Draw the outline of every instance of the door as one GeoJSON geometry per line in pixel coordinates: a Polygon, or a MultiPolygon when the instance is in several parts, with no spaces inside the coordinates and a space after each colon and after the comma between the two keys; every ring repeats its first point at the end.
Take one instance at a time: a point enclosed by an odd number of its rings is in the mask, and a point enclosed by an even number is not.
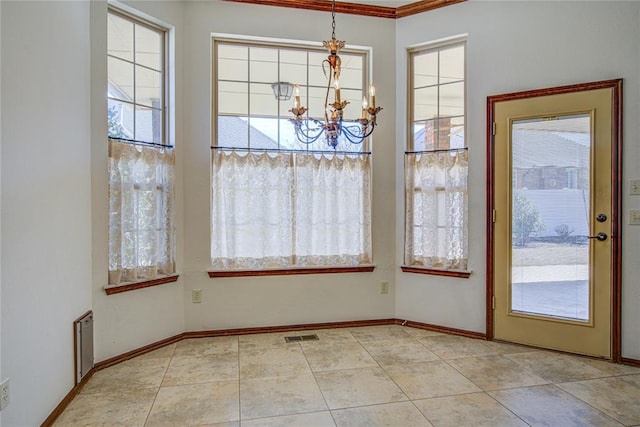
{"type": "Polygon", "coordinates": [[[612,292],[614,281],[614,251],[618,234],[613,232],[618,223],[617,195],[613,166],[617,151],[615,109],[616,87],[588,89],[581,87],[576,91],[503,100],[493,103],[493,224],[492,228],[493,312],[493,335],[495,339],[605,358],[612,358],[612,292]]]}

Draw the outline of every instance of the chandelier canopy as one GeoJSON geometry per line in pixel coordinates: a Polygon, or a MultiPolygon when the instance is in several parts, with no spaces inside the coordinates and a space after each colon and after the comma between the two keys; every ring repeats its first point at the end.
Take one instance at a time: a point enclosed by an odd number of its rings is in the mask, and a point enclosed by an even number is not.
{"type": "Polygon", "coordinates": [[[331,40],[323,41],[323,45],[329,52],[328,58],[322,62],[323,71],[328,80],[324,106],[324,121],[304,116],[308,109],[301,105],[299,87],[296,83],[294,88],[295,94],[293,109],[289,110],[294,116],[291,120],[294,125],[297,139],[302,143],[309,144],[317,141],[323,134],[328,145],[335,149],[341,136],[352,144],[360,144],[373,132],[377,124],[376,119],[377,114],[381,111],[383,107],[376,107],[375,100],[375,88],[372,83],[369,88],[369,103],[364,96],[362,106],[362,114],[360,118],[346,121],[343,117],[343,112],[349,101],[341,101],[339,80],[341,69],[341,60],[338,53],[345,45],[345,41],[337,40],[335,36],[335,0],[332,0],[332,35],[331,40]],[[335,98],[333,103],[329,104],[328,100],[332,83],[333,81],[335,98]],[[328,74],[324,66],[328,64],[330,69],[328,74]]]}

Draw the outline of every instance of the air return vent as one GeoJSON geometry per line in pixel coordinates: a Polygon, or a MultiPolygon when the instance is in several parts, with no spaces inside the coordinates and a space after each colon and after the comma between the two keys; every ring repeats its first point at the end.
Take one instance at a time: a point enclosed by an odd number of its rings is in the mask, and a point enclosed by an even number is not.
{"type": "Polygon", "coordinates": [[[74,321],[74,330],[75,334],[74,338],[76,378],[76,384],[80,383],[82,379],[86,376],[93,367],[94,363],[93,332],[93,315],[92,311],[89,311],[82,316],[74,321]]]}
{"type": "Polygon", "coordinates": [[[312,341],[319,340],[318,336],[315,334],[311,334],[313,335],[309,335],[289,336],[284,338],[287,343],[292,342],[312,341]]]}

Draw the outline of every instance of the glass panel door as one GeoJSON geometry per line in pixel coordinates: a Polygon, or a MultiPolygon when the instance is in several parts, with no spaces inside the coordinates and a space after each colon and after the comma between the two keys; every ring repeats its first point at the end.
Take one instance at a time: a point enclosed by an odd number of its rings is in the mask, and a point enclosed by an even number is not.
{"type": "Polygon", "coordinates": [[[511,194],[511,313],[547,317],[582,322],[591,322],[590,262],[590,191],[591,161],[590,156],[592,140],[590,114],[540,118],[513,121],[511,129],[511,173],[512,177],[511,194]]]}

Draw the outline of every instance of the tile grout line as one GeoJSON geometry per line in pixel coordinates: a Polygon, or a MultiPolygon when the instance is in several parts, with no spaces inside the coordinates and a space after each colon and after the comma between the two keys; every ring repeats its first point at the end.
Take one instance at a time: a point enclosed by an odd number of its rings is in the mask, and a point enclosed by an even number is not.
{"type": "MultiPolygon", "coordinates": [[[[414,402],[402,388],[391,376],[383,366],[372,356],[367,348],[361,344],[364,349],[377,364],[378,366],[395,386],[398,388],[411,404],[418,412],[428,423],[433,424],[429,418],[418,408],[414,402]]],[[[422,346],[430,352],[437,358],[439,359],[439,356],[432,352],[421,342],[411,334],[407,333],[410,337],[411,340],[413,340],[422,346]]],[[[401,327],[404,328],[404,326],[401,327]]]]}
{"type": "Polygon", "coordinates": [[[162,384],[167,374],[172,361],[176,351],[178,343],[175,343],[175,345],[172,352],[171,351],[171,356],[169,358],[169,363],[168,363],[159,385],[152,402],[147,413],[143,426],[146,426],[149,421],[150,416],[158,396],[161,388],[162,388],[162,384]]]}

